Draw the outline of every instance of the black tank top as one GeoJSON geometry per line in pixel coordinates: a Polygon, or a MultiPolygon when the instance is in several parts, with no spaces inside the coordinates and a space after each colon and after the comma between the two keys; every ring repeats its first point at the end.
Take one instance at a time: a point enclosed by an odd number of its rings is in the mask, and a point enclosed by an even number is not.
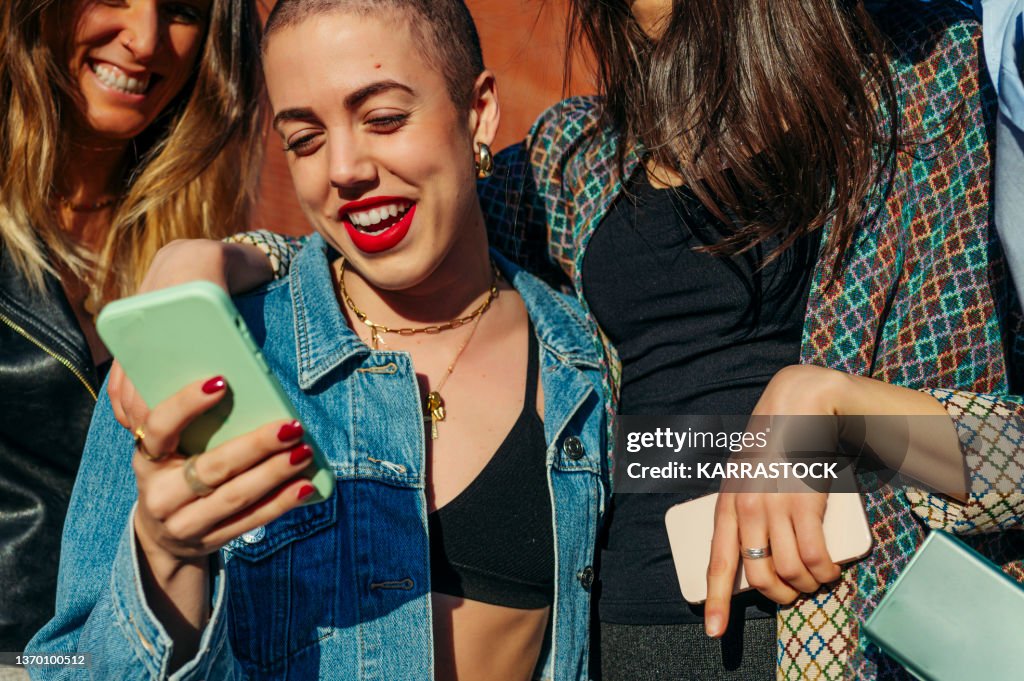
{"type": "MultiPolygon", "coordinates": [[[[779,243],[776,238],[745,256],[717,257],[693,249],[697,246],[715,242],[732,230],[712,215],[686,186],[675,190],[653,188],[642,170],[628,182],[629,192],[619,197],[593,235],[583,263],[584,293],[593,313],[622,360],[620,413],[628,415],[749,415],[773,375],[786,365],[798,363],[804,316],[820,238],[819,231],[801,238],[777,259],[759,268],[764,255],[779,243]]],[[[615,494],[600,556],[599,615],[602,622],[639,625],[697,623],[703,620],[703,607],[687,605],[681,596],[664,523],[665,512],[688,496],[665,494],[615,494]]],[[[748,618],[775,617],[775,606],[755,590],[733,598],[733,611],[743,610],[748,618]]]]}
{"type": "Polygon", "coordinates": [[[538,371],[538,346],[531,323],[528,331],[529,341],[526,388],[522,412],[502,443],[482,471],[460,494],[428,516],[432,591],[512,608],[534,609],[551,605],[553,601],[554,571],[554,551],[551,501],[549,496],[546,465],[546,445],[543,424],[536,411],[538,371]]]}

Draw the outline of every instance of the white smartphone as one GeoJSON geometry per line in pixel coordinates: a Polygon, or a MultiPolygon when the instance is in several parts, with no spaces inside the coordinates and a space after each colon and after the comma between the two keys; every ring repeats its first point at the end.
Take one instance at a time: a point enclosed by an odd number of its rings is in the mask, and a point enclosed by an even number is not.
{"type": "MultiPolygon", "coordinates": [[[[719,496],[715,493],[673,506],[666,512],[665,519],[673,559],[683,598],[691,604],[702,604],[707,598],[707,568],[710,560],[716,504],[719,496]]],[[[833,562],[843,564],[862,558],[871,551],[872,537],[860,494],[853,492],[844,493],[834,492],[829,494],[823,522],[825,542],[833,562]]],[[[746,591],[752,588],[747,582],[742,559],[740,559],[733,593],[746,591]]]]}

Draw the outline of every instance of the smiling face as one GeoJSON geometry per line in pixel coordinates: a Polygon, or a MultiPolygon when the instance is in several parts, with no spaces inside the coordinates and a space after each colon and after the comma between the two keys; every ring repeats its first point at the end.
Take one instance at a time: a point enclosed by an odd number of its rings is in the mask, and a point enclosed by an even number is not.
{"type": "Polygon", "coordinates": [[[193,74],[202,46],[212,0],[134,0],[123,2],[96,0],[77,0],[74,13],[75,20],[68,58],[70,72],[81,93],[76,122],[85,136],[107,140],[128,140],[143,132],[181,91],[193,74]]]}
{"type": "Polygon", "coordinates": [[[497,124],[497,106],[492,77],[487,71],[478,78],[469,110],[458,108],[452,100],[443,75],[423,54],[424,42],[413,38],[408,19],[387,11],[363,15],[341,12],[324,13],[273,32],[265,49],[264,65],[275,128],[283,140],[300,206],[313,225],[374,287],[401,291],[415,286],[446,265],[453,277],[471,250],[485,248],[486,241],[475,185],[474,155],[477,143],[491,143],[497,124]]]}

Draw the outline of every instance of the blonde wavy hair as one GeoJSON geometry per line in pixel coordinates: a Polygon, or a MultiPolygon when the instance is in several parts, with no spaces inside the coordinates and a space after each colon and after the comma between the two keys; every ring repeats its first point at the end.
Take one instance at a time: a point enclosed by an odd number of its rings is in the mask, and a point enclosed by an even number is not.
{"type": "Polygon", "coordinates": [[[0,18],[0,90],[8,96],[0,120],[0,155],[4,166],[0,176],[0,247],[8,250],[15,266],[38,290],[43,288],[45,275],[63,267],[91,286],[87,309],[98,310],[102,303],[134,292],[156,251],[172,240],[182,238],[218,238],[246,227],[257,184],[262,148],[263,114],[258,17],[250,0],[213,0],[204,45],[191,80],[153,123],[133,141],[123,180],[125,191],[115,210],[98,252],[87,252],[61,229],[54,200],[55,178],[72,150],[67,121],[79,94],[63,59],[67,46],[48,44],[47,35],[68,40],[67,0],[8,0],[0,18]]]}

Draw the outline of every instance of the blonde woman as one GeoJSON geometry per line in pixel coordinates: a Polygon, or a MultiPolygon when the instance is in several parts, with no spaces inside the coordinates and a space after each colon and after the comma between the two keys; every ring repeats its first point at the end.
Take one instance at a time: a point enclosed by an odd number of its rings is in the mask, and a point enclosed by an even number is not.
{"type": "Polygon", "coordinates": [[[33,632],[52,614],[61,527],[98,388],[110,360],[95,331],[92,317],[103,303],[133,290],[157,249],[175,238],[220,236],[244,225],[255,185],[260,135],[258,20],[250,3],[225,0],[128,0],[108,3],[91,0],[9,0],[0,11],[0,87],[5,97],[0,129],[0,377],[0,650],[20,652],[33,632]]]}

